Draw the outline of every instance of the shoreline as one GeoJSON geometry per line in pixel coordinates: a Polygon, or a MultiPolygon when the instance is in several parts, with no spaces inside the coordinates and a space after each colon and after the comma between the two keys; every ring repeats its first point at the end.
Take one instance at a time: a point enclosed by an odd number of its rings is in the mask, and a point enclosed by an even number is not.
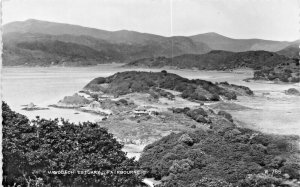
{"type": "Polygon", "coordinates": [[[103,64],[92,65],[78,66],[66,66],[60,65],[62,66],[57,65],[43,66],[28,66],[24,65],[8,66],[2,66],[3,69],[18,68],[46,68],[44,69],[49,68],[67,68],[65,69],[70,68],[87,68],[103,66],[121,66],[127,63],[105,63],[103,64]]]}
{"type": "MultiPolygon", "coordinates": [[[[174,73],[180,72],[182,77],[189,76],[187,78],[191,79],[190,76],[193,78],[197,78],[215,82],[214,77],[219,75],[223,77],[223,73],[227,73],[229,76],[224,77],[224,81],[228,81],[229,83],[240,84],[243,82],[242,79],[245,76],[242,76],[233,72],[215,71],[186,70],[181,69],[174,73]],[[216,73],[214,74],[209,77],[209,73],[216,73]],[[208,74],[201,74],[201,72],[205,72],[208,74]],[[207,78],[200,77],[202,76],[207,77],[207,78]],[[235,82],[229,81],[234,80],[235,82]]],[[[292,97],[296,99],[295,96],[287,96],[283,95],[285,90],[291,87],[295,87],[299,88],[297,83],[295,84],[287,84],[289,83],[279,84],[267,83],[263,81],[253,82],[243,84],[241,85],[246,85],[254,91],[255,93],[260,95],[266,92],[272,91],[271,96],[276,99],[278,95],[283,97],[284,100],[288,99],[289,100],[294,100],[288,98],[292,97]],[[265,86],[266,84],[271,86],[270,88],[265,86]],[[266,90],[267,87],[270,90],[266,90]]],[[[36,67],[32,68],[29,68],[33,71],[28,70],[24,75],[32,77],[35,75],[30,73],[34,73],[36,68],[50,69],[50,73],[55,72],[56,69],[65,69],[61,67],[56,67],[52,69],[52,67],[36,67]]],[[[126,69],[118,68],[119,64],[107,64],[103,66],[117,67],[113,68],[112,72],[108,71],[108,74],[113,74],[114,70],[118,71],[126,71],[126,69]]],[[[96,76],[106,76],[107,72],[103,72],[96,70],[95,73],[96,76]]],[[[18,69],[18,78],[24,80],[20,75],[19,77],[22,67],[17,68],[13,67],[8,68],[11,69],[18,69]]],[[[89,70],[92,66],[88,67],[75,67],[83,70],[89,70]]],[[[272,104],[272,99],[268,100],[267,97],[264,102],[267,102],[267,104],[272,104]]],[[[21,104],[28,103],[32,101],[36,103],[36,101],[34,100],[25,101],[21,100],[24,103],[19,103],[21,104]]],[[[20,81],[19,80],[14,78],[10,80],[16,83],[20,81]]],[[[44,74],[40,74],[37,76],[41,76],[41,80],[44,81],[44,74]]],[[[249,72],[249,70],[242,70],[242,72],[249,72]]],[[[73,109],[69,108],[57,107],[63,109],[73,109]]],[[[94,115],[88,111],[84,113],[94,115]]],[[[290,103],[289,106],[293,107],[293,103],[290,103]]],[[[37,110],[34,114],[40,114],[37,110]]],[[[285,105],[288,101],[283,101],[285,105]]],[[[62,73],[64,76],[69,74],[62,73]]],[[[71,72],[71,76],[75,72],[71,72]]],[[[36,81],[35,77],[32,81],[36,81]]],[[[90,78],[86,78],[84,79],[90,80],[90,78]]],[[[75,68],[73,67],[65,67],[68,68],[75,68]]],[[[83,86],[87,83],[82,83],[83,86]]],[[[19,96],[20,99],[24,96],[19,96]]],[[[284,106],[283,111],[285,114],[284,106]]],[[[54,109],[51,113],[55,112],[54,109]]],[[[7,79],[6,82],[10,82],[7,79]]],[[[55,88],[52,85],[51,88],[55,88]]],[[[262,114],[266,114],[264,111],[262,114]]],[[[92,67],[97,67],[96,65],[92,67]]],[[[241,71],[240,69],[236,71],[241,71]]],[[[31,82],[27,82],[31,84],[31,82]]],[[[72,111],[68,113],[72,113],[72,111]]],[[[61,84],[57,85],[60,86],[61,84]]],[[[11,85],[11,83],[8,84],[11,85]]],[[[76,110],[73,111],[76,112],[76,110]]],[[[2,98],[5,99],[7,98],[2,98]]],[[[93,114],[96,115],[98,114],[93,114]]],[[[34,91],[35,94],[35,90],[34,91]]]]}

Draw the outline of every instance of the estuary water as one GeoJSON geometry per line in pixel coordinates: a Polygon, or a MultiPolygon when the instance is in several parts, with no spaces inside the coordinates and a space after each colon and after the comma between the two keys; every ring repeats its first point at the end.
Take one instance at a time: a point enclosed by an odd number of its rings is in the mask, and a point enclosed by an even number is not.
{"type": "MultiPolygon", "coordinates": [[[[97,77],[103,77],[111,75],[117,72],[132,70],[121,66],[120,64],[105,64],[91,67],[4,67],[1,72],[2,78],[2,100],[8,103],[11,108],[16,111],[27,116],[28,118],[33,119],[37,116],[44,118],[51,119],[62,117],[76,123],[86,121],[96,121],[102,119],[99,116],[70,109],[65,109],[49,108],[49,110],[26,111],[22,110],[23,106],[32,102],[40,107],[46,107],[51,104],[55,104],[65,96],[72,95],[76,92],[80,91],[88,82],[97,77]]],[[[254,98],[239,97],[236,103],[256,109],[257,110],[237,111],[232,112],[233,117],[247,127],[260,130],[267,133],[286,134],[300,134],[300,96],[289,96],[284,94],[284,90],[291,88],[295,88],[300,89],[300,84],[275,84],[268,82],[246,82],[242,79],[252,77],[252,70],[239,70],[232,72],[204,71],[188,70],[166,69],[171,72],[187,78],[193,79],[197,78],[217,82],[226,81],[233,84],[242,85],[249,87],[256,93],[254,98]]],[[[138,71],[161,71],[161,69],[138,69],[138,71]]]]}

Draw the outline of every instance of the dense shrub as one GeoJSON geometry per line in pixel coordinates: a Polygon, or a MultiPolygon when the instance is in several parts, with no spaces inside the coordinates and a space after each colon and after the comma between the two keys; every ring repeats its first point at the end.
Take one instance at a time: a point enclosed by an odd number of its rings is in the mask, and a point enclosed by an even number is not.
{"type": "Polygon", "coordinates": [[[148,93],[155,99],[159,99],[159,95],[156,91],[152,90],[151,89],[148,93]]]}
{"type": "Polygon", "coordinates": [[[181,160],[174,160],[169,170],[170,173],[176,174],[186,172],[192,169],[192,168],[194,164],[191,160],[187,159],[183,159],[181,160]]]}
{"type": "MultiPolygon", "coordinates": [[[[208,117],[208,115],[206,111],[202,108],[195,109],[191,110],[190,108],[186,107],[184,108],[174,108],[172,109],[173,113],[183,113],[185,114],[194,120],[200,123],[211,123],[211,121],[208,117]]],[[[196,128],[196,126],[195,126],[191,128],[196,128]]]]}
{"type": "Polygon", "coordinates": [[[181,82],[177,84],[174,89],[177,91],[182,92],[186,90],[187,90],[187,89],[189,85],[190,84],[188,84],[184,82],[181,82]]]}
{"type": "Polygon", "coordinates": [[[200,123],[208,123],[209,121],[205,119],[202,115],[199,115],[195,117],[195,121],[199,122],[200,123]]]}
{"type": "Polygon", "coordinates": [[[279,79],[280,81],[285,82],[289,82],[288,78],[290,77],[288,76],[280,76],[279,79]]]}
{"type": "Polygon", "coordinates": [[[259,133],[249,129],[237,128],[229,128],[222,134],[212,131],[197,130],[196,132],[172,134],[161,139],[146,147],[139,161],[143,167],[150,167],[150,172],[147,177],[154,177],[157,179],[163,179],[163,184],[160,186],[200,186],[219,185],[246,186],[255,186],[253,181],[258,181],[261,186],[274,184],[281,185],[283,181],[283,175],[274,177],[260,175],[266,170],[272,171],[273,169],[277,169],[289,175],[293,179],[299,179],[299,169],[300,165],[287,155],[295,154],[300,150],[282,149],[282,145],[276,143],[279,141],[285,144],[291,145],[294,138],[285,136],[276,136],[259,133]],[[193,145],[186,145],[177,140],[187,135],[193,140],[193,145]],[[189,159],[189,163],[183,168],[180,161],[189,159]]]}
{"type": "Polygon", "coordinates": [[[167,73],[167,71],[166,70],[162,70],[161,73],[163,73],[165,76],[167,73]]]}
{"type": "Polygon", "coordinates": [[[206,115],[207,117],[207,114],[205,110],[201,108],[196,108],[198,109],[191,110],[187,112],[187,115],[193,118],[193,119],[197,119],[195,118],[199,116],[197,115],[201,115],[205,117],[206,115]]]}
{"type": "Polygon", "coordinates": [[[106,83],[106,79],[102,77],[97,77],[99,78],[95,78],[91,83],[96,84],[101,84],[106,83]]]}
{"type": "Polygon", "coordinates": [[[278,156],[274,158],[273,158],[268,165],[268,167],[269,167],[273,168],[278,169],[282,167],[286,161],[287,160],[281,157],[282,156],[278,156]]]}
{"type": "Polygon", "coordinates": [[[125,106],[129,105],[128,101],[125,99],[121,99],[117,101],[116,100],[116,105],[125,105],[125,106]]]}
{"type": "Polygon", "coordinates": [[[153,89],[159,96],[167,98],[171,100],[173,100],[175,97],[173,94],[167,91],[157,88],[153,89]]]}
{"type": "Polygon", "coordinates": [[[245,92],[245,93],[249,95],[253,95],[254,94],[252,90],[250,88],[243,86],[232,84],[227,83],[229,82],[220,82],[218,85],[224,86],[230,88],[232,88],[236,90],[241,90],[245,92]]]}
{"type": "Polygon", "coordinates": [[[220,99],[220,98],[217,94],[213,94],[210,98],[209,100],[214,101],[219,101],[220,99]]]}
{"type": "Polygon", "coordinates": [[[291,88],[285,91],[285,93],[289,95],[300,95],[300,91],[294,88],[291,88]]]}
{"type": "Polygon", "coordinates": [[[299,59],[290,59],[289,61],[280,64],[271,68],[263,69],[255,72],[254,75],[254,79],[259,80],[259,79],[275,81],[290,82],[299,82],[299,75],[296,74],[299,72],[299,68],[297,67],[299,63],[299,59]]]}
{"type": "Polygon", "coordinates": [[[291,82],[295,83],[300,82],[300,78],[298,77],[293,77],[291,80],[291,82]]]}
{"type": "Polygon", "coordinates": [[[78,174],[58,175],[48,173],[48,171],[108,171],[122,170],[125,171],[137,169],[138,163],[132,159],[128,159],[125,153],[121,150],[123,146],[105,129],[94,123],[86,122],[79,124],[74,124],[64,120],[47,120],[38,118],[31,122],[24,116],[11,111],[6,103],[2,103],[3,129],[3,175],[5,179],[2,184],[5,186],[14,186],[18,185],[23,186],[35,186],[36,182],[41,185],[54,186],[101,186],[105,187],[116,186],[136,186],[141,180],[136,174],[122,175],[115,175],[111,174],[103,175],[76,175],[78,174]]]}
{"type": "Polygon", "coordinates": [[[179,141],[184,143],[188,145],[193,145],[194,142],[192,138],[187,134],[183,134],[179,139],[179,141]]]}
{"type": "Polygon", "coordinates": [[[233,92],[225,92],[221,94],[224,95],[227,99],[232,100],[236,100],[237,98],[236,94],[233,92]]]}
{"type": "Polygon", "coordinates": [[[288,174],[291,177],[289,178],[296,179],[300,179],[300,165],[295,163],[287,163],[283,165],[281,169],[281,172],[284,173],[288,174]]]}
{"type": "Polygon", "coordinates": [[[182,108],[176,108],[172,109],[173,113],[183,113],[184,109],[182,108]]]}
{"type": "Polygon", "coordinates": [[[199,94],[195,92],[196,93],[194,93],[190,95],[190,99],[194,100],[203,101],[208,101],[209,100],[206,96],[199,94]]]}
{"type": "Polygon", "coordinates": [[[183,111],[185,114],[189,111],[190,111],[190,108],[189,107],[185,107],[184,106],[183,111]]]}
{"type": "Polygon", "coordinates": [[[228,120],[232,122],[233,122],[233,120],[231,114],[230,114],[227,112],[223,111],[219,111],[218,114],[219,115],[223,116],[224,117],[228,120]]]}

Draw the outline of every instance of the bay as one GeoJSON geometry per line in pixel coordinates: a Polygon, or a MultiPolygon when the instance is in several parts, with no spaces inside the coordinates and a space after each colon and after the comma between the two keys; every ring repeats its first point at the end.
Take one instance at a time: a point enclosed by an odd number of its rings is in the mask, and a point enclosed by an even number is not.
{"type": "MultiPolygon", "coordinates": [[[[99,116],[70,109],[65,109],[51,108],[47,110],[28,111],[22,110],[22,106],[32,102],[40,107],[47,107],[48,105],[56,103],[65,96],[72,95],[82,89],[88,82],[97,77],[105,77],[113,74],[117,72],[132,70],[132,69],[122,67],[120,64],[105,64],[91,67],[4,67],[1,72],[2,78],[2,99],[9,104],[12,109],[27,116],[28,118],[33,119],[37,116],[48,119],[60,118],[62,117],[72,122],[95,121],[102,119],[99,116]]],[[[240,97],[235,102],[242,105],[257,109],[258,110],[236,111],[231,112],[234,118],[239,121],[242,121],[245,126],[265,132],[269,133],[284,134],[300,134],[300,101],[299,96],[289,96],[284,94],[284,91],[290,88],[300,88],[299,84],[274,84],[270,82],[246,82],[242,80],[253,76],[252,70],[238,70],[231,72],[207,71],[168,69],[166,71],[191,79],[197,78],[217,82],[227,81],[234,84],[247,86],[253,90],[256,96],[252,98],[240,97]]],[[[141,71],[160,71],[163,69],[145,69],[141,68],[134,70],[141,71]]]]}

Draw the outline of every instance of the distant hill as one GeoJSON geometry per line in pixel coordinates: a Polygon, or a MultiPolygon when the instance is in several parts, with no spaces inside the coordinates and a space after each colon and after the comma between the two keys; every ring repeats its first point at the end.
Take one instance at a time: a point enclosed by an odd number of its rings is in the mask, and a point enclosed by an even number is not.
{"type": "Polygon", "coordinates": [[[177,36],[172,49],[172,41],[166,41],[159,43],[138,44],[132,45],[123,43],[123,44],[110,43],[104,40],[94,38],[89,36],[59,35],[52,35],[36,33],[8,33],[3,36],[4,49],[5,47],[4,56],[4,65],[26,64],[28,60],[34,65],[41,57],[45,62],[45,64],[49,64],[53,61],[58,61],[58,65],[64,61],[68,61],[76,65],[76,62],[72,55],[68,56],[63,60],[59,60],[56,58],[42,58],[42,56],[36,56],[44,52],[45,56],[57,55],[56,49],[49,49],[52,47],[58,47],[54,45],[48,45],[51,43],[61,44],[68,48],[66,50],[77,48],[86,49],[86,53],[81,53],[83,58],[80,60],[88,59],[94,62],[92,64],[115,62],[124,62],[146,57],[162,56],[172,56],[172,54],[196,53],[196,54],[209,51],[208,47],[199,43],[194,43],[191,39],[178,37],[177,36]],[[14,59],[16,54],[18,54],[18,62],[9,60],[10,59],[14,59]],[[91,53],[96,53],[101,54],[102,58],[98,55],[96,59],[94,54],[91,57],[91,53]],[[29,55],[21,56],[25,53],[29,55]],[[44,47],[47,46],[47,49],[44,47]]]}
{"type": "Polygon", "coordinates": [[[5,25],[3,30],[4,34],[13,32],[30,33],[39,33],[53,35],[60,35],[87,36],[93,37],[99,39],[105,40],[111,43],[143,44],[146,44],[150,42],[154,42],[163,43],[167,41],[173,40],[173,44],[177,42],[189,41],[192,42],[204,43],[212,49],[217,50],[223,50],[236,52],[252,50],[258,50],[277,51],[282,49],[290,44],[290,42],[285,42],[275,41],[256,39],[234,39],[223,36],[216,33],[208,33],[196,35],[188,37],[167,37],[151,34],[125,30],[115,31],[108,31],[63,23],[58,23],[31,19],[26,21],[13,22],[5,25]],[[189,37],[192,41],[188,40],[189,37]]]}
{"type": "Polygon", "coordinates": [[[42,66],[55,65],[91,65],[95,64],[115,61],[121,59],[121,55],[117,54],[112,51],[100,51],[86,45],[82,45],[78,43],[68,42],[70,41],[59,40],[59,38],[56,38],[49,35],[38,34],[24,33],[8,33],[3,38],[3,66],[16,65],[27,65],[31,66],[38,65],[42,66]]]}
{"type": "Polygon", "coordinates": [[[269,40],[255,39],[234,39],[223,36],[216,33],[206,33],[202,34],[196,35],[190,37],[193,41],[206,43],[211,49],[216,50],[223,50],[235,52],[251,51],[258,50],[272,51],[273,52],[280,50],[290,45],[290,42],[273,41],[269,40]]]}
{"type": "Polygon", "coordinates": [[[299,54],[300,50],[299,45],[300,45],[300,41],[299,43],[297,43],[290,45],[283,49],[277,52],[279,54],[289,57],[294,58],[298,58],[298,59],[300,58],[299,54]]]}
{"type": "Polygon", "coordinates": [[[288,61],[289,59],[276,53],[264,51],[257,51],[239,52],[237,53],[225,51],[211,51],[210,53],[198,55],[188,54],[177,56],[173,58],[158,57],[156,58],[146,58],[134,61],[127,64],[127,66],[144,67],[157,67],[170,66],[180,68],[186,68],[190,69],[194,68],[204,70],[223,70],[239,68],[247,68],[260,69],[268,67],[273,67],[280,63],[288,61]]]}
{"type": "Polygon", "coordinates": [[[86,59],[93,61],[92,64],[102,63],[130,61],[136,59],[148,57],[163,56],[169,57],[188,53],[191,54],[202,54],[210,51],[211,49],[205,44],[201,42],[196,42],[187,37],[175,36],[177,37],[166,37],[150,34],[141,33],[130,31],[119,31],[113,32],[79,26],[66,24],[49,22],[34,20],[29,20],[22,22],[15,22],[4,25],[4,34],[3,36],[5,52],[4,65],[18,65],[27,63],[40,65],[39,60],[43,55],[48,57],[42,58],[42,62],[44,65],[49,64],[54,61],[58,61],[57,65],[62,63],[67,60],[69,64],[77,65],[78,63],[83,65],[87,64],[82,61],[84,59],[75,59],[70,56],[70,58],[58,60],[52,56],[57,54],[52,52],[56,50],[54,49],[44,51],[45,48],[27,47],[30,45],[35,45],[37,40],[40,46],[44,46],[50,43],[58,43],[63,44],[60,42],[70,43],[73,47],[90,48],[89,52],[85,56],[86,59]],[[94,55],[90,56],[91,50],[95,50],[92,52],[102,54],[102,58],[94,58],[94,55]],[[24,51],[24,46],[27,46],[26,51],[24,51]]]}
{"type": "Polygon", "coordinates": [[[292,43],[254,39],[245,40],[237,39],[233,39],[214,33],[201,34],[189,37],[181,36],[167,37],[151,34],[125,30],[115,31],[108,31],[74,25],[29,19],[31,20],[14,22],[4,25],[3,30],[3,48],[4,46],[3,63],[5,66],[12,65],[84,65],[93,65],[102,63],[119,62],[128,62],[144,58],[155,58],[160,56],[167,57],[172,57],[187,54],[191,54],[195,55],[204,54],[212,50],[240,51],[257,50],[279,51],[292,43]],[[65,52],[59,52],[55,49],[51,49],[51,47],[58,47],[58,49],[66,48],[65,52]],[[75,55],[78,51],[80,55],[75,55]]]}
{"type": "Polygon", "coordinates": [[[123,30],[114,32],[91,28],[81,26],[62,23],[58,23],[31,19],[25,21],[20,21],[9,23],[5,25],[3,30],[4,34],[15,32],[26,33],[39,33],[53,35],[63,35],[68,34],[66,35],[83,36],[89,36],[100,39],[108,41],[114,43],[137,43],[141,44],[147,41],[159,41],[165,37],[151,34],[145,34],[137,32],[123,30]]]}

